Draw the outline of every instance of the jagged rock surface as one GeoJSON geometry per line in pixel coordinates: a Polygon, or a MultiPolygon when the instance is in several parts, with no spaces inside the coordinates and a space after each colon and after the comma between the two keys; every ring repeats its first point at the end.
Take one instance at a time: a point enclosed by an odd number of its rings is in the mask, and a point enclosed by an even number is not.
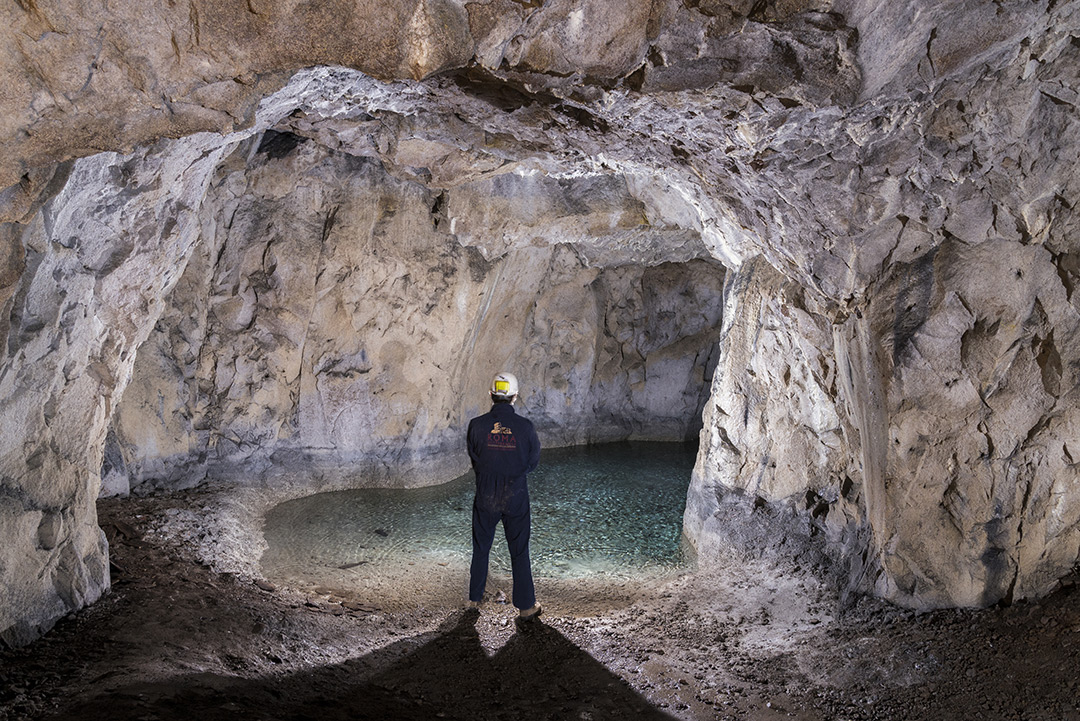
{"type": "MultiPolygon", "coordinates": [[[[203,239],[150,340],[141,348],[131,384],[116,414],[106,481],[110,491],[127,492],[131,483],[170,487],[193,485],[211,477],[261,478],[284,469],[305,468],[322,478],[346,473],[354,484],[424,485],[449,480],[467,469],[460,433],[470,417],[486,410],[489,377],[502,367],[514,370],[524,386],[519,408],[535,421],[545,446],[633,438],[681,440],[697,433],[719,330],[723,265],[672,251],[682,262],[588,263],[569,235],[544,235],[542,226],[561,222],[590,229],[589,239],[641,224],[641,205],[617,176],[568,180],[540,189],[511,182],[437,192],[388,176],[379,162],[328,149],[293,135],[269,131],[257,145],[243,145],[225,165],[201,209],[203,239]],[[443,208],[471,203],[482,191],[501,212],[501,237],[536,236],[537,243],[488,258],[451,236],[443,208]]],[[[696,256],[708,256],[697,238],[696,256]]]]}
{"type": "Polygon", "coordinates": [[[849,449],[858,447],[859,435],[841,392],[843,377],[833,352],[832,329],[811,295],[759,257],[748,261],[726,286],[721,358],[705,413],[699,455],[687,499],[683,528],[706,557],[722,545],[761,550],[820,566],[827,561],[815,536],[825,540],[846,587],[848,575],[860,576],[865,540],[860,534],[865,506],[861,464],[849,449]]]}
{"type": "MultiPolygon", "coordinates": [[[[125,444],[121,420],[108,456],[149,477],[162,469],[150,460],[225,448],[222,458],[247,458],[190,421],[217,420],[193,383],[224,392],[221,420],[246,424],[245,409],[297,408],[290,379],[305,355],[283,351],[301,335],[295,322],[268,321],[296,312],[286,297],[258,307],[243,293],[271,280],[246,238],[231,238],[214,212],[249,161],[231,150],[270,127],[355,158],[368,158],[412,191],[433,260],[447,252],[465,289],[477,284],[461,263],[476,251],[492,270],[555,265],[550,287],[526,293],[552,314],[541,335],[559,343],[557,278],[596,277],[611,297],[638,282],[618,266],[692,260],[704,248],[729,268],[728,321],[765,329],[752,336],[730,324],[724,336],[687,528],[707,548],[720,517],[786,508],[859,587],[912,606],[976,605],[1045,592],[1078,558],[1080,515],[1075,466],[1077,276],[1077,77],[1080,72],[1080,2],[869,1],[634,0],[615,13],[601,0],[459,2],[448,0],[322,4],[322,9],[197,1],[154,8],[91,9],[72,3],[22,3],[2,11],[5,146],[0,159],[0,291],[7,337],[0,416],[7,430],[2,454],[5,615],[6,638],[22,640],[106,587],[105,558],[92,507],[108,427],[170,288],[185,273],[190,297],[209,300],[143,362],[179,361],[157,439],[168,452],[125,444]],[[277,347],[258,359],[275,382],[260,384],[201,372],[213,352],[204,336],[262,322],[277,347]],[[585,190],[614,204],[577,213],[573,200],[585,190]],[[298,69],[322,63],[360,68],[386,83],[347,69],[298,69]],[[211,247],[223,248],[230,265],[211,263],[211,247]],[[739,394],[754,394],[738,419],[739,394]]],[[[344,343],[330,355],[365,383],[372,374],[344,343]]],[[[326,213],[298,222],[306,242],[325,228],[326,213]]],[[[154,383],[140,373],[136,385],[145,403],[154,383]]],[[[256,345],[235,339],[237,358],[249,358],[256,345]]]]}
{"type": "Polygon", "coordinates": [[[77,164],[66,187],[43,207],[21,235],[27,253],[19,291],[14,297],[7,355],[0,384],[0,413],[7,428],[0,450],[4,506],[0,531],[8,541],[0,568],[5,594],[0,620],[3,639],[9,643],[26,642],[70,610],[95,600],[109,585],[105,536],[97,526],[95,510],[104,439],[112,414],[131,373],[137,349],[151,331],[166,291],[175,281],[198,235],[188,208],[196,204],[220,159],[221,150],[204,154],[191,145],[171,144],[164,148],[147,148],[128,158],[105,153],[77,164]],[[133,214],[130,199],[138,194],[138,212],[133,214]]]}

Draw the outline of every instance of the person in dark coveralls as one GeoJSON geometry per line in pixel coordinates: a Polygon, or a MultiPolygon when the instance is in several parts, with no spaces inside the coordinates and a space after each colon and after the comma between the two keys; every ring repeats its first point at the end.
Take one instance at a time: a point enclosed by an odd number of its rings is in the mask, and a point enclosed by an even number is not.
{"type": "Polygon", "coordinates": [[[513,581],[512,600],[519,613],[519,620],[530,620],[540,615],[541,607],[536,601],[529,554],[531,523],[527,476],[539,464],[540,444],[532,422],[516,413],[513,405],[518,393],[518,381],[513,374],[502,372],[494,377],[490,391],[493,404],[489,412],[470,420],[467,433],[467,447],[476,478],[476,488],[472,516],[472,540],[473,544],[469,591],[469,607],[477,608],[482,601],[488,573],[489,556],[497,524],[502,521],[511,559],[513,581]]]}

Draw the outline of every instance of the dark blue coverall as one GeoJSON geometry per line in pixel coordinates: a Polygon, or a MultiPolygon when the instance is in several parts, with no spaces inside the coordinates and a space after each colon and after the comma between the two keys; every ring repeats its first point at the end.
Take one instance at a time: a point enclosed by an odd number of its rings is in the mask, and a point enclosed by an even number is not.
{"type": "Polygon", "coordinates": [[[473,548],[470,576],[469,599],[476,602],[482,601],[487,578],[489,556],[497,524],[502,521],[511,559],[513,579],[512,602],[519,609],[530,609],[536,602],[529,554],[530,524],[530,507],[526,476],[539,464],[540,443],[531,420],[517,415],[511,403],[495,403],[489,412],[470,420],[467,435],[467,448],[476,477],[476,492],[473,505],[472,526],[473,548]]]}

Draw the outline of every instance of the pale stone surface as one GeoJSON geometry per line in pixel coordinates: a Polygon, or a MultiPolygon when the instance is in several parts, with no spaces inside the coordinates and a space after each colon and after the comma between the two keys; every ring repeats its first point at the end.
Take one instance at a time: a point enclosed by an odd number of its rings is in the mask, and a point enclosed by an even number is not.
{"type": "Polygon", "coordinates": [[[0,613],[0,630],[8,643],[26,642],[67,612],[94,600],[109,586],[105,536],[97,526],[95,510],[104,437],[115,406],[131,373],[137,347],[150,332],[166,291],[174,282],[198,235],[191,211],[220,158],[221,150],[203,155],[196,144],[170,144],[164,148],[147,148],[128,158],[105,153],[77,164],[66,187],[24,229],[21,240],[26,249],[26,267],[18,293],[14,296],[8,355],[0,382],[0,416],[9,432],[0,440],[0,469],[4,489],[1,518],[8,541],[0,571],[6,598],[0,613]],[[138,195],[138,213],[127,202],[138,195]]]}
{"type": "MultiPolygon", "coordinates": [[[[519,409],[535,421],[545,446],[631,438],[684,439],[696,433],[720,320],[723,267],[714,261],[588,264],[566,234],[543,234],[543,218],[558,222],[552,207],[572,207],[574,225],[598,232],[616,206],[639,207],[618,176],[562,181],[540,191],[527,187],[520,204],[504,213],[497,236],[528,238],[526,246],[485,259],[479,250],[459,244],[434,208],[477,198],[478,191],[468,187],[438,193],[388,176],[379,164],[271,131],[257,147],[242,146],[226,165],[201,209],[204,238],[150,340],[141,348],[131,384],[116,415],[109,472],[114,493],[134,484],[173,487],[229,475],[250,481],[302,467],[321,477],[345,473],[357,484],[423,485],[452,479],[467,468],[461,432],[470,417],[487,409],[486,386],[499,368],[513,369],[523,386],[519,409]]],[[[640,224],[640,213],[613,225],[640,224]]],[[[698,238],[696,256],[707,255],[698,238]]]]}
{"type": "Polygon", "coordinates": [[[910,597],[928,605],[984,605],[1005,598],[1038,596],[1052,589],[1062,570],[1075,563],[1080,540],[1076,503],[1067,500],[1079,480],[1071,456],[1078,409],[1076,405],[1080,314],[1071,301],[1047,246],[992,239],[975,245],[952,239],[897,273],[870,304],[868,314],[845,328],[867,323],[862,333],[891,340],[870,359],[887,425],[874,441],[886,447],[874,454],[874,474],[883,481],[869,513],[881,507],[874,531],[885,550],[878,592],[895,597],[910,597]]]}
{"type": "Polygon", "coordinates": [[[823,551],[832,557],[837,582],[855,591],[862,582],[865,517],[861,463],[850,450],[858,447],[860,437],[844,399],[852,397],[834,351],[833,329],[805,289],[783,276],[761,258],[754,258],[729,278],[725,291],[724,323],[720,343],[720,361],[714,376],[712,394],[706,406],[699,454],[688,495],[683,528],[705,557],[729,547],[761,551],[780,559],[794,559],[809,565],[823,565],[823,551]]]}
{"type": "MultiPolygon", "coordinates": [[[[723,540],[720,519],[772,514],[847,568],[850,584],[915,607],[974,605],[1044,593],[1077,561],[1080,498],[1075,478],[1077,218],[1077,89],[1080,79],[1080,2],[842,1],[829,2],[721,0],[630,2],[621,13],[603,12],[606,3],[427,0],[307,5],[196,1],[154,7],[21,2],[2,11],[5,147],[0,154],[0,291],[7,342],[0,376],[5,557],[3,628],[20,640],[101,592],[107,568],[92,509],[102,457],[151,478],[169,457],[199,458],[214,437],[214,459],[261,461],[244,446],[270,426],[274,447],[306,448],[295,428],[343,453],[351,419],[345,381],[373,382],[382,368],[403,368],[401,406],[385,393],[387,434],[414,439],[417,463],[436,446],[444,421],[412,416],[412,397],[432,389],[431,377],[408,365],[423,282],[405,290],[392,253],[371,266],[385,305],[363,311],[378,333],[391,326],[379,314],[405,313],[375,360],[336,335],[324,359],[309,348],[303,319],[317,309],[329,329],[342,327],[343,312],[322,305],[307,259],[329,225],[329,211],[279,218],[277,236],[239,198],[312,193],[295,207],[316,208],[329,191],[266,179],[248,195],[243,175],[268,127],[380,167],[407,191],[391,195],[412,210],[387,220],[429,264],[447,257],[457,279],[443,295],[491,287],[491,304],[529,303],[532,335],[562,349],[599,337],[600,317],[628,317],[635,302],[674,312],[661,287],[714,289],[657,264],[710,254],[736,273],[725,302],[742,327],[727,327],[688,518],[688,530],[703,547],[723,540]],[[135,381],[144,414],[154,401],[162,423],[133,451],[120,426],[106,445],[107,428],[169,289],[184,273],[186,292],[206,302],[175,322],[175,302],[135,381]],[[236,351],[224,364],[206,337],[227,338],[236,351]],[[276,237],[264,258],[251,234],[276,237]],[[587,279],[594,305],[572,301],[587,279]],[[230,212],[246,209],[233,239],[230,212]]],[[[558,407],[558,378],[620,402],[640,419],[663,413],[691,353],[648,322],[631,343],[558,356],[560,366],[545,376],[546,344],[520,348],[520,360],[537,371],[537,411],[562,428],[580,411],[558,407]],[[623,361],[659,337],[640,369],[623,361]],[[603,352],[620,359],[600,383],[603,352]]],[[[494,368],[469,368],[462,349],[443,337],[439,359],[457,374],[439,404],[494,368]]],[[[378,206],[341,215],[374,243],[378,206]]],[[[343,262],[357,263],[359,250],[341,245],[343,262]]]]}
{"type": "MultiPolygon", "coordinates": [[[[776,320],[793,348],[815,347],[840,380],[823,403],[840,417],[845,439],[835,454],[820,452],[836,436],[829,432],[808,443],[809,423],[779,451],[773,439],[733,435],[725,410],[744,394],[766,398],[751,405],[750,423],[805,418],[802,401],[788,397],[784,383],[751,384],[729,369],[746,349],[723,347],[699,470],[692,489],[688,529],[704,546],[738,535],[717,527],[730,517],[756,524],[749,499],[732,506],[730,490],[754,490],[771,476],[751,473],[751,463],[732,464],[734,452],[804,470],[807,490],[819,494],[821,459],[833,475],[828,488],[839,489],[851,478],[851,494],[830,492],[827,519],[840,507],[845,529],[854,497],[860,533],[814,523],[814,501],[800,514],[808,529],[825,530],[832,556],[847,565],[853,585],[913,607],[977,605],[1047,593],[1077,561],[1076,482],[1069,443],[1075,410],[1076,323],[1073,210],[1076,119],[1070,104],[1059,97],[1077,76],[1076,6],[1052,8],[1016,4],[985,13],[954,2],[937,5],[931,13],[912,2],[851,19],[898,46],[859,44],[868,100],[845,113],[843,125],[812,118],[816,132],[788,125],[773,135],[777,164],[761,170],[781,192],[762,250],[774,265],[826,296],[813,325],[776,320]],[[791,186],[787,150],[803,158],[798,186],[791,186]],[[815,228],[815,242],[795,228],[815,228]]],[[[753,292],[744,322],[755,328],[787,301],[782,290],[746,281],[753,292]]],[[[762,525],[774,508],[803,506],[803,490],[774,484],[790,494],[780,500],[763,493],[762,525]]],[[[775,376],[791,359],[769,366],[775,376]]]]}
{"type": "Polygon", "coordinates": [[[0,164],[0,186],[12,185],[30,168],[107,149],[120,150],[163,136],[178,137],[200,131],[230,132],[251,124],[258,99],[280,87],[297,68],[319,64],[347,64],[379,77],[423,77],[443,69],[462,65],[473,55],[468,13],[454,0],[402,0],[395,2],[341,0],[307,4],[238,0],[198,0],[160,4],[130,3],[107,7],[62,0],[10,4],[0,11],[0,29],[4,40],[0,63],[5,78],[4,107],[0,129],[12,141],[0,164]]]}

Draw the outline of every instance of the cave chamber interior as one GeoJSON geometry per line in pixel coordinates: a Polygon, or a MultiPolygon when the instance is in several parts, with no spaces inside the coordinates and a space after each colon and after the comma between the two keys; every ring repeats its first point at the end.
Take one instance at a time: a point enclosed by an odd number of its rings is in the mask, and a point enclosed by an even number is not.
{"type": "MultiPolygon", "coordinates": [[[[545,448],[626,440],[696,442],[719,354],[726,268],[708,252],[687,202],[646,172],[609,171],[542,173],[491,155],[490,147],[469,147],[461,134],[430,140],[446,120],[427,118],[428,128],[396,131],[394,164],[374,150],[371,134],[406,121],[388,112],[380,118],[342,106],[323,117],[310,107],[294,108],[272,126],[235,144],[214,172],[197,215],[200,235],[149,337],[138,349],[130,379],[108,429],[102,471],[102,495],[141,493],[226,482],[272,490],[238,514],[249,528],[228,540],[233,547],[216,550],[245,575],[260,576],[261,513],[284,500],[321,491],[361,487],[415,487],[448,482],[468,469],[461,436],[469,418],[486,410],[488,382],[497,369],[512,369],[523,384],[518,409],[535,422],[545,448]]],[[[452,582],[428,584],[444,596],[457,598],[452,582]]],[[[430,596],[433,590],[416,588],[410,597],[430,596]]]]}
{"type": "MultiPolygon", "coordinates": [[[[797,599],[803,616],[823,620],[794,585],[820,583],[846,600],[873,596],[909,610],[1005,607],[1058,590],[1080,558],[1080,260],[1079,194],[1080,12],[1076,2],[760,2],[629,0],[622,14],[602,2],[408,2],[375,16],[344,2],[338,19],[255,3],[217,3],[210,19],[193,3],[111,5],[102,21],[23,2],[7,24],[11,92],[0,99],[11,141],[0,156],[0,336],[6,339],[0,383],[0,639],[24,646],[110,589],[109,548],[96,514],[98,497],[229,486],[233,499],[171,513],[161,529],[190,537],[206,564],[249,581],[257,576],[259,514],[278,501],[356,484],[425,487],[465,471],[460,429],[483,408],[490,375],[510,368],[523,382],[521,405],[549,447],[629,439],[700,441],[686,500],[684,531],[702,558],[719,565],[730,551],[774,564],[741,590],[797,599]]],[[[673,623],[722,624],[713,637],[755,643],[741,606],[720,607],[706,588],[707,614],[657,600],[673,623]]]]}

